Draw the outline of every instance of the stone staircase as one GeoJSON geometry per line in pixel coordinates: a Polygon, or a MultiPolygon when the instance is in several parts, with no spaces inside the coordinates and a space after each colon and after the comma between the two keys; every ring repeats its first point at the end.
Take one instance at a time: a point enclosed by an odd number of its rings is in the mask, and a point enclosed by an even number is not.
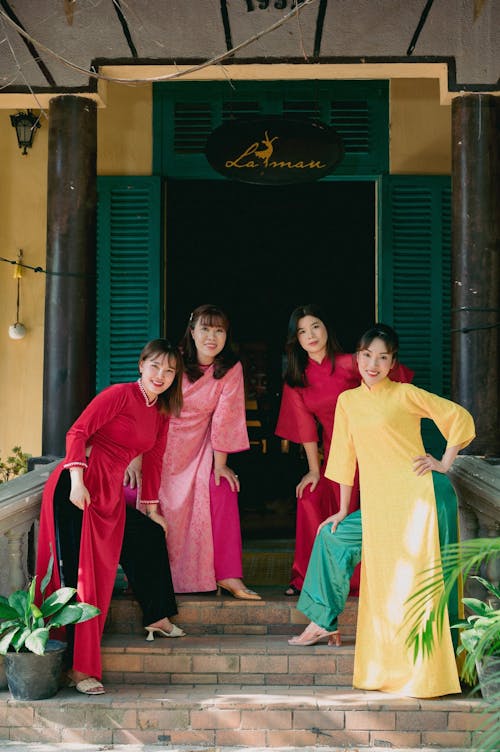
{"type": "Polygon", "coordinates": [[[137,604],[127,596],[114,597],[103,642],[105,695],[87,698],[66,687],[50,700],[27,703],[12,700],[8,691],[0,692],[0,740],[30,744],[93,744],[112,749],[116,745],[154,745],[156,749],[183,750],[245,747],[250,749],[373,748],[468,750],[474,747],[474,733],[484,721],[484,702],[463,695],[433,700],[420,700],[351,689],[357,600],[350,599],[340,621],[343,643],[339,649],[321,645],[303,648],[289,647],[286,637],[301,631],[305,618],[295,610],[296,599],[282,596],[282,588],[260,587],[262,602],[236,601],[229,596],[195,595],[178,597],[179,613],[175,621],[187,630],[187,638],[145,640],[137,604]]]}

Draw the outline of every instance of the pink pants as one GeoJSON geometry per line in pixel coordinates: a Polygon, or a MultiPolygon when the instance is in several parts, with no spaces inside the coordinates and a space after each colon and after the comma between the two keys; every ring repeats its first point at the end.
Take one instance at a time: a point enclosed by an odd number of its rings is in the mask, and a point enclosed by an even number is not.
{"type": "Polygon", "coordinates": [[[222,478],[218,487],[215,483],[215,477],[212,470],[209,486],[214,557],[215,580],[217,581],[233,578],[242,578],[243,574],[242,565],[242,544],[237,491],[232,491],[227,480],[222,478]]]}

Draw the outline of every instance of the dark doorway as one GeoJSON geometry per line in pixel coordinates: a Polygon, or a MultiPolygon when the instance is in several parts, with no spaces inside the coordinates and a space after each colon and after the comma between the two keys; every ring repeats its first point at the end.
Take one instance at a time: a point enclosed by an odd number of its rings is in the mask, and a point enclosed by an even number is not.
{"type": "Polygon", "coordinates": [[[372,181],[324,182],[292,186],[257,186],[227,181],[171,181],[166,184],[166,212],[167,334],[173,341],[181,338],[192,309],[201,303],[214,302],[226,309],[232,322],[234,340],[239,350],[245,369],[247,397],[258,402],[259,414],[267,440],[264,454],[260,431],[255,432],[251,451],[230,459],[244,480],[240,497],[243,537],[294,537],[294,488],[304,471],[304,460],[298,448],[291,448],[284,454],[281,442],[273,436],[280,399],[284,344],[289,314],[298,305],[315,301],[324,308],[334,323],[338,339],[345,351],[352,351],[360,333],[373,322],[375,307],[375,186],[372,181]]]}

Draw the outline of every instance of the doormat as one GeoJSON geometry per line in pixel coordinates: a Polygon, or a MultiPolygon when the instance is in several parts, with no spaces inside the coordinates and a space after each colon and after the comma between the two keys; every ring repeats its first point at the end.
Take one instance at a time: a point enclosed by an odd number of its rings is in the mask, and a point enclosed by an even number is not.
{"type": "Polygon", "coordinates": [[[243,551],[243,563],[244,581],[248,584],[255,586],[285,586],[289,583],[291,568],[293,560],[293,552],[283,551],[278,552],[260,551],[243,551]]]}

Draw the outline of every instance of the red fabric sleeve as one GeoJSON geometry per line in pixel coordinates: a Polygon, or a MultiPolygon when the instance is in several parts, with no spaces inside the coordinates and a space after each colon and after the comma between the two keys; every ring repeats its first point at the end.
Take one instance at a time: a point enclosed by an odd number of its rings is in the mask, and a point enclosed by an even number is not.
{"type": "Polygon", "coordinates": [[[414,371],[399,362],[389,373],[389,377],[392,381],[404,383],[412,383],[414,376],[414,371]]]}
{"type": "Polygon", "coordinates": [[[276,435],[297,443],[314,442],[318,442],[318,436],[315,418],[304,404],[300,389],[291,387],[285,383],[284,385],[279,415],[277,425],[275,431],[276,435]]]}
{"type": "Polygon", "coordinates": [[[96,396],[83,411],[66,434],[66,453],[64,467],[75,465],[87,467],[86,448],[89,438],[101,427],[112,419],[121,409],[124,403],[125,393],[120,383],[105,389],[96,396]]]}
{"type": "Polygon", "coordinates": [[[160,414],[159,428],[156,441],[153,448],[143,454],[142,467],[141,499],[145,504],[149,501],[158,501],[158,493],[161,479],[162,461],[165,450],[169,421],[168,417],[160,414]]]}

